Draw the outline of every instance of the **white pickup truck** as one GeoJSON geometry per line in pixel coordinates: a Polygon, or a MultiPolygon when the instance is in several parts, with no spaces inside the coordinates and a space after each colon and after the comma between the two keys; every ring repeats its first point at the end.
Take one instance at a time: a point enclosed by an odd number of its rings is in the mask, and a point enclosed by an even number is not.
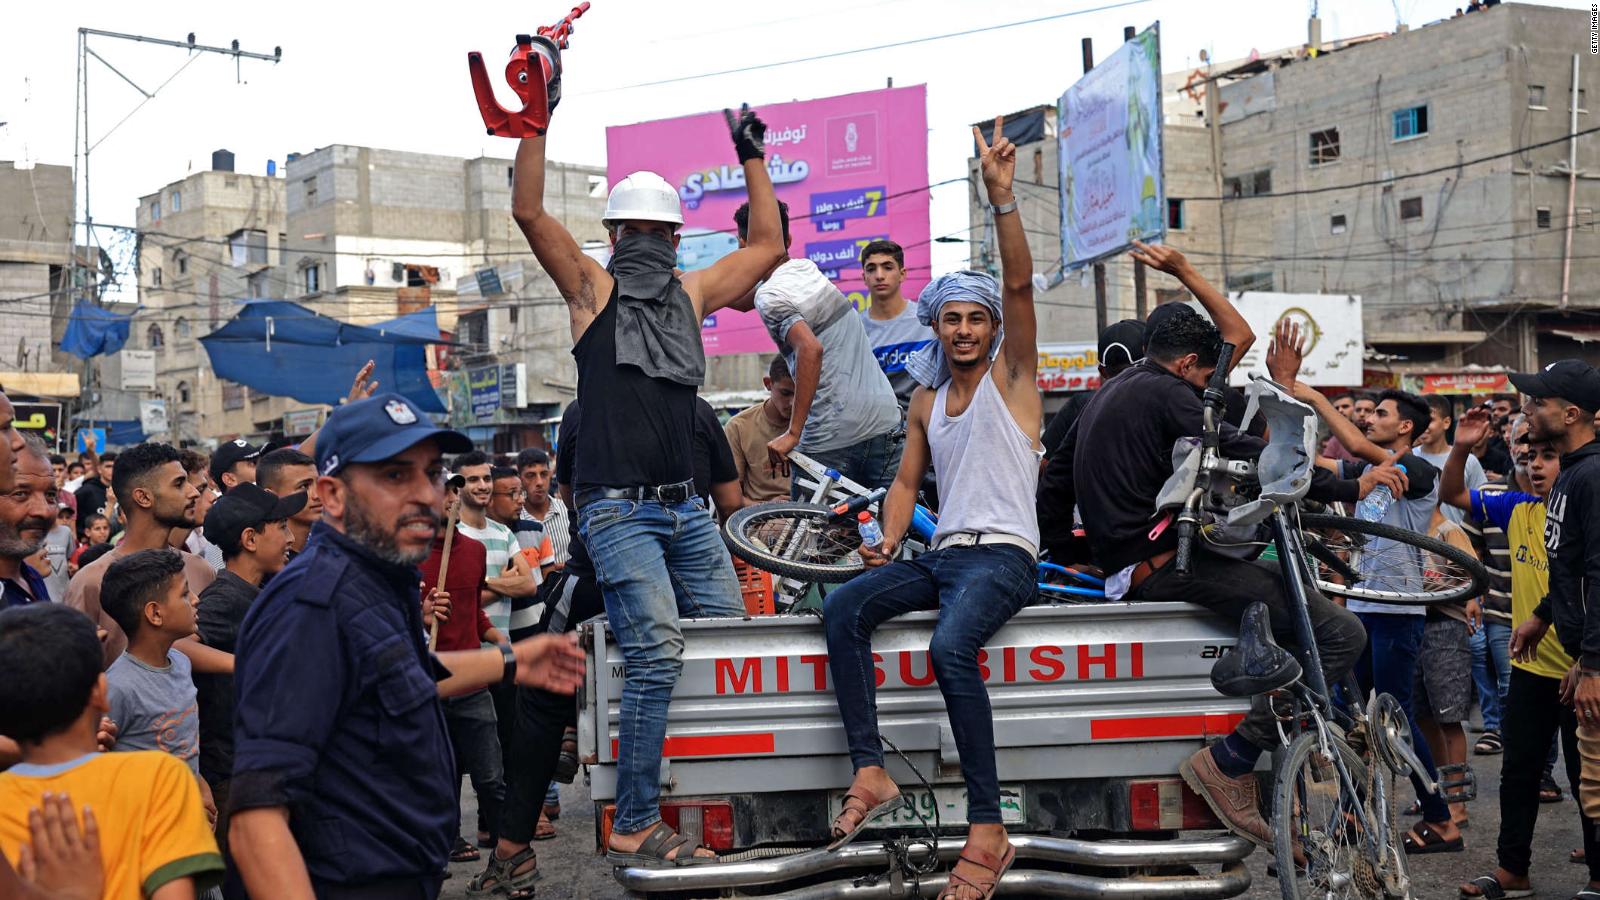
{"type": "MultiPolygon", "coordinates": [[[[716,866],[616,870],[617,881],[633,892],[698,897],[872,898],[935,896],[963,842],[965,803],[956,747],[926,653],[936,613],[909,614],[883,625],[874,636],[881,732],[925,778],[931,789],[895,753],[887,753],[890,772],[930,823],[937,812],[939,870],[918,874],[932,865],[924,827],[907,811],[837,853],[822,849],[853,773],[830,682],[823,628],[813,614],[685,621],[685,664],[670,707],[661,776],[663,817],[687,837],[717,850],[724,860],[716,866]]],[[[1103,603],[1029,606],[999,631],[980,657],[993,707],[1003,814],[1019,859],[1002,883],[1003,894],[1047,897],[1226,898],[1245,892],[1251,879],[1243,861],[1252,845],[1223,831],[1207,808],[1176,776],[1179,762],[1209,738],[1227,734],[1244,715],[1248,702],[1221,696],[1210,687],[1209,669],[1236,642],[1236,626],[1186,603],[1103,603]]],[[[579,701],[579,738],[603,846],[614,810],[618,717],[624,663],[602,619],[580,629],[589,667],[579,701]]]]}

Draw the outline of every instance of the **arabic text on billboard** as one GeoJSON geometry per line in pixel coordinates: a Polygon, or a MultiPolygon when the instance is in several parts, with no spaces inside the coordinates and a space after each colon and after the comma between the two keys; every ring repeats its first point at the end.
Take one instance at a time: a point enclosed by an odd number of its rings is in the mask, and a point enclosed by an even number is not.
{"type": "Polygon", "coordinates": [[[1097,389],[1100,383],[1097,343],[1076,343],[1042,344],[1038,346],[1037,384],[1041,392],[1071,392],[1097,389]]]}
{"type": "Polygon", "coordinates": [[[1231,293],[1230,299],[1256,335],[1256,340],[1232,372],[1231,383],[1240,386],[1247,384],[1250,374],[1267,374],[1265,362],[1267,347],[1279,321],[1287,320],[1299,326],[1306,348],[1298,379],[1312,386],[1356,386],[1362,383],[1364,344],[1361,297],[1351,295],[1328,295],[1267,292],[1231,293]]]}
{"type": "MultiPolygon", "coordinates": [[[[913,298],[927,282],[930,260],[926,105],[925,88],[920,85],[757,107],[768,127],[766,162],[779,198],[789,206],[794,254],[804,253],[861,309],[869,303],[858,260],[860,249],[873,240],[890,236],[905,248],[906,279],[902,293],[913,298]]],[[[705,268],[738,246],[733,231],[733,213],[746,199],[743,170],[737,165],[722,111],[607,128],[608,179],[613,183],[638,170],[654,171],[678,187],[685,220],[678,261],[685,272],[705,268]]],[[[706,318],[702,335],[707,355],[774,350],[757,313],[723,309],[706,318]]]]}
{"type": "Polygon", "coordinates": [[[500,371],[497,365],[468,370],[468,384],[472,414],[476,420],[488,420],[493,418],[501,402],[500,371]]]}
{"type": "Polygon", "coordinates": [[[1058,111],[1063,263],[1070,269],[1127,249],[1134,239],[1149,241],[1162,239],[1166,224],[1162,163],[1159,22],[1122,46],[1062,94],[1058,111]]]}

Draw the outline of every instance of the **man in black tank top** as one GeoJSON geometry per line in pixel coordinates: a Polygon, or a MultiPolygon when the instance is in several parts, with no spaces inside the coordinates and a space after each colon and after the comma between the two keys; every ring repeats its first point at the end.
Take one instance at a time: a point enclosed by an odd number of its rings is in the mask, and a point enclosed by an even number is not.
{"type": "Polygon", "coordinates": [[[682,665],[681,617],[742,616],[744,607],[718,527],[692,486],[696,390],[705,376],[699,322],[718,309],[746,303],[759,279],[785,258],[776,196],[764,162],[764,123],[747,107],[725,113],[751,204],[748,244],[705,269],[679,276],[675,269],[678,229],[683,222],[677,191],[654,172],[636,172],[616,184],[609,197],[604,220],[614,244],[611,263],[604,267],[584,253],[565,227],[543,209],[545,137],[526,138],[519,146],[514,169],[513,215],[538,259],[568,304],[584,420],[575,442],[578,531],[590,554],[612,631],[627,664],[620,711],[616,818],[607,846],[608,860],[621,865],[665,866],[715,860],[711,852],[691,845],[661,821],[658,801],[661,758],[669,702],[682,665]]]}

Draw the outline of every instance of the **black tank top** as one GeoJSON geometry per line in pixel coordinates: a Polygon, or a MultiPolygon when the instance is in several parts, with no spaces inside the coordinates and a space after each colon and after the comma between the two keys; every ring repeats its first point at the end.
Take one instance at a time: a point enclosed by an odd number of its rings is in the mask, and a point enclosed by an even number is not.
{"type": "Polygon", "coordinates": [[[647,376],[639,367],[616,363],[617,292],[614,288],[608,302],[572,349],[578,372],[577,394],[584,418],[575,440],[574,488],[656,486],[691,481],[694,476],[693,457],[696,387],[647,376]]]}

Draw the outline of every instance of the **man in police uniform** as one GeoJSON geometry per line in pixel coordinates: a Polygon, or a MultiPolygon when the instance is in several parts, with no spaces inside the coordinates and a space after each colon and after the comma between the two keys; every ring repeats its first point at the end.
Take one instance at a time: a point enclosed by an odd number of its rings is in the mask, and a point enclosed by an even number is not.
{"type": "Polygon", "coordinates": [[[452,786],[456,768],[438,698],[493,683],[511,683],[571,693],[582,679],[582,654],[571,639],[545,635],[501,647],[429,655],[420,602],[418,563],[427,557],[441,523],[444,497],[442,455],[473,449],[467,437],[433,425],[408,401],[396,394],[382,394],[336,409],[315,446],[324,518],[314,526],[307,548],[271,582],[253,604],[238,641],[230,849],[250,896],[280,900],[383,898],[429,900],[437,896],[458,819],[452,786]]]}

